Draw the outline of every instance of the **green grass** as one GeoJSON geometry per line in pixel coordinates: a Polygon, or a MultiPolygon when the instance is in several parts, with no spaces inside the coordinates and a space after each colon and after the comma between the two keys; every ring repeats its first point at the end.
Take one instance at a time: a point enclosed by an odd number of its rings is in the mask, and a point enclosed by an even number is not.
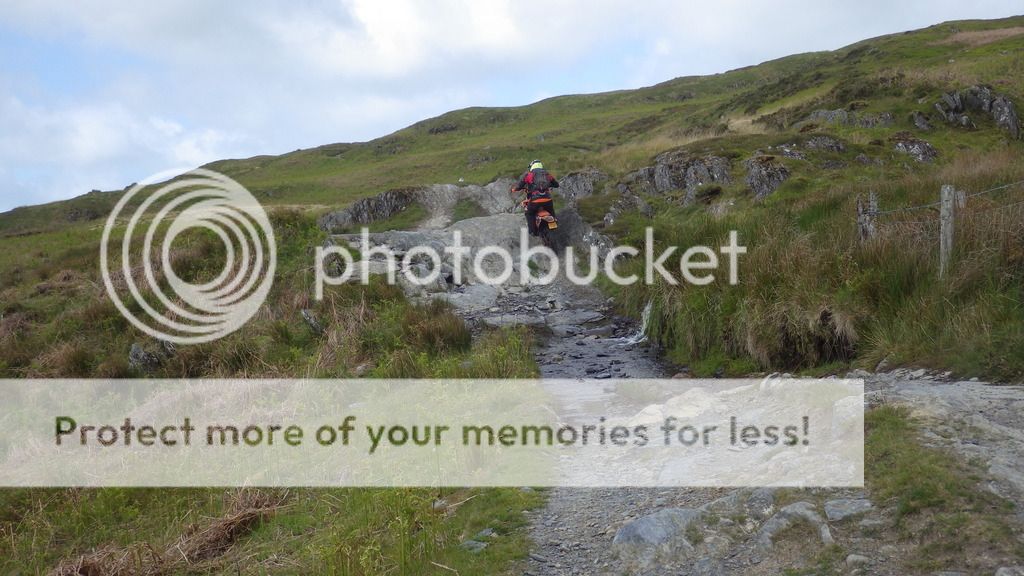
{"type": "MultiPolygon", "coordinates": [[[[714,134],[724,115],[762,114],[773,111],[844,106],[848,97],[868,101],[870,112],[898,102],[899,119],[923,96],[933,100],[941,91],[979,81],[989,82],[1018,100],[1024,96],[1024,76],[1021,72],[1021,37],[1009,38],[967,50],[957,44],[934,44],[958,30],[995,29],[1022,25],[1023,17],[999,20],[950,23],[869,40],[836,51],[796,55],[712,76],[679,78],[638,90],[552,98],[527,106],[508,108],[471,108],[454,111],[365,143],[331,144],[282,155],[218,161],[207,166],[239,180],[265,204],[314,206],[319,212],[391,188],[458,181],[483,185],[497,177],[518,174],[526,158],[539,157],[562,174],[611,159],[619,149],[642,151],[608,167],[615,177],[646,162],[659,151],[692,142],[697,134],[714,134]],[[895,87],[877,80],[902,75],[895,87]]],[[[102,213],[118,196],[100,195],[0,215],[0,235],[52,228],[78,213],[102,213]],[[75,211],[76,202],[89,209],[75,211]]]]}
{"type": "Polygon", "coordinates": [[[468,219],[487,215],[487,211],[475,201],[471,199],[464,198],[457,201],[453,209],[452,218],[452,222],[456,222],[468,219]]]}
{"type": "Polygon", "coordinates": [[[1024,560],[1024,551],[1012,526],[1013,504],[1000,498],[982,486],[982,473],[942,450],[923,446],[917,439],[917,427],[904,408],[886,406],[867,412],[866,417],[865,465],[868,471],[867,486],[876,501],[894,508],[897,533],[900,538],[914,541],[916,547],[907,568],[920,573],[953,568],[971,570],[977,563],[993,557],[1012,557],[1024,560]]]}
{"type": "MultiPolygon", "coordinates": [[[[365,226],[371,232],[383,232],[393,230],[407,230],[415,228],[428,217],[428,210],[420,204],[414,203],[397,214],[388,219],[372,222],[365,226]]],[[[353,229],[353,231],[361,230],[364,226],[358,226],[353,229]]]]}
{"type": "MultiPolygon", "coordinates": [[[[701,375],[783,369],[817,375],[887,359],[1014,381],[1024,375],[1024,217],[993,218],[985,209],[1024,198],[1018,189],[973,201],[959,231],[950,280],[938,282],[936,242],[912,231],[899,215],[882,221],[877,242],[859,244],[853,224],[856,198],[877,191],[883,209],[935,201],[941,183],[976,191],[1024,177],[1023,148],[977,114],[978,131],[965,131],[940,124],[923,136],[941,152],[935,165],[918,165],[893,151],[888,138],[910,127],[911,110],[928,110],[942,92],[984,81],[1024,106],[1024,39],[1018,36],[976,46],[942,43],[957,30],[991,30],[1024,24],[1024,16],[1000,20],[949,23],[861,42],[836,51],[797,55],[712,76],[679,78],[641,90],[552,98],[526,107],[461,109],[365,143],[328,145],[287,154],[215,162],[207,166],[237,179],[274,211],[281,258],[274,289],[261,316],[242,332],[217,343],[180,349],[154,376],[177,377],[533,377],[529,333],[517,330],[487,334],[472,342],[464,325],[443,307],[412,306],[396,288],[378,284],[332,288],[323,303],[312,302],[311,248],[325,240],[314,224],[315,216],[384,190],[458,181],[480,184],[519,173],[525,161],[538,156],[560,174],[595,165],[615,181],[673,147],[732,159],[732,181],[711,201],[727,208],[715,217],[702,206],[681,208],[676,194],[647,199],[656,212],[653,221],[629,212],[601,231],[636,246],[646,225],[654,224],[659,245],[718,245],[732,228],[747,246],[739,286],[610,288],[623,312],[634,314],[653,301],[652,337],[664,345],[669,357],[701,375]],[[763,202],[752,201],[741,162],[760,150],[806,139],[791,126],[814,109],[846,108],[856,101],[865,113],[893,112],[897,123],[890,128],[820,127],[848,145],[844,153],[808,152],[808,160],[778,158],[794,175],[763,202]],[[323,335],[313,334],[299,314],[308,307],[327,328],[323,335]],[[854,159],[860,153],[882,162],[863,166],[854,159]],[[845,161],[845,169],[825,170],[824,161],[845,161]]],[[[537,495],[484,489],[447,519],[433,515],[431,491],[296,491],[288,507],[243,537],[222,560],[281,574],[304,570],[271,561],[277,555],[308,569],[325,565],[340,574],[450,573],[431,561],[469,574],[500,572],[525,553],[521,510],[537,505],[537,495]],[[504,535],[479,557],[457,550],[457,542],[489,525],[504,535]]],[[[120,193],[111,191],[0,215],[0,377],[138,377],[125,360],[131,343],[157,346],[130,326],[104,297],[97,262],[101,225],[120,193]]],[[[224,491],[0,491],[0,571],[42,572],[95,546],[168,545],[198,518],[223,513],[224,491]]],[[[906,526],[923,532],[922,568],[946,546],[971,553],[978,540],[951,541],[943,536],[970,528],[1002,547],[1006,530],[986,521],[990,505],[969,491],[970,471],[959,470],[945,456],[897,439],[910,431],[904,415],[877,411],[869,419],[869,483],[898,506],[906,526]]],[[[209,276],[221,257],[213,238],[197,233],[178,248],[176,263],[195,277],[209,276]]],[[[614,192],[580,200],[583,219],[597,224],[619,196],[614,192]]],[[[372,230],[413,228],[428,215],[415,204],[372,230]]],[[[474,217],[481,207],[460,201],[455,219],[474,217]]]]}
{"type": "MultiPolygon", "coordinates": [[[[326,489],[277,492],[284,506],[230,542],[231,548],[195,565],[186,573],[223,573],[254,569],[263,574],[324,573],[347,575],[408,574],[442,573],[438,564],[471,574],[504,574],[525,557],[526,541],[522,511],[536,507],[543,502],[543,494],[515,489],[460,490],[392,489],[326,489]],[[458,546],[488,527],[496,532],[485,551],[475,555],[458,546]],[[443,498],[451,507],[436,510],[432,503],[443,498]]],[[[151,549],[157,551],[170,549],[193,527],[204,527],[228,512],[229,492],[212,489],[108,489],[76,491],[56,490],[0,490],[0,533],[5,537],[0,547],[0,570],[4,573],[43,573],[76,554],[110,546],[126,550],[151,549]]],[[[149,558],[135,559],[136,568],[149,558]]]]}
{"type": "MultiPolygon", "coordinates": [[[[322,302],[311,302],[310,249],[323,238],[310,214],[285,210],[272,214],[279,254],[278,276],[263,314],[240,332],[214,343],[179,348],[151,377],[352,377],[356,375],[400,377],[535,377],[537,369],[530,352],[530,334],[514,329],[486,334],[474,342],[465,324],[444,305],[410,305],[398,288],[381,283],[333,287],[322,302]],[[325,334],[314,334],[298,312],[309,307],[325,327],[325,334]]],[[[286,508],[264,521],[251,533],[242,533],[230,551],[209,561],[212,572],[262,565],[261,572],[287,574],[325,569],[337,574],[432,573],[435,562],[470,573],[497,573],[526,554],[522,511],[539,505],[540,496],[514,490],[443,491],[417,490],[301,490],[290,494],[286,508]],[[483,554],[473,555],[458,548],[458,544],[489,526],[501,534],[483,554]],[[473,498],[447,516],[431,510],[434,497],[473,498]]],[[[3,329],[0,333],[0,373],[5,377],[142,377],[127,365],[127,350],[135,341],[154,351],[159,345],[130,326],[110,303],[100,298],[99,271],[89,264],[95,260],[94,230],[83,226],[6,240],[24,245],[24,249],[0,254],[0,268],[13,271],[3,289],[3,329]]],[[[164,550],[190,531],[189,527],[226,513],[224,490],[103,490],[0,490],[0,573],[44,573],[61,562],[103,547],[164,550]]],[[[186,279],[199,279],[216,271],[221,257],[215,237],[194,233],[179,246],[175,269],[186,279]]]]}

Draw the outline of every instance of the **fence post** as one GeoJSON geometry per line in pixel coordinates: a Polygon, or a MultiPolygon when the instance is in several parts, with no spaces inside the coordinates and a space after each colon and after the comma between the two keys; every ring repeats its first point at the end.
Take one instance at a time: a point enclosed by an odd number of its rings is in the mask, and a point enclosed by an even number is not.
{"type": "Polygon", "coordinates": [[[872,191],[869,195],[866,206],[858,196],[857,203],[857,221],[860,240],[864,242],[874,237],[876,232],[875,223],[875,217],[878,210],[878,201],[876,193],[872,191]]]}
{"type": "Polygon", "coordinates": [[[955,188],[951,185],[942,185],[940,195],[940,268],[939,272],[940,278],[945,278],[949,269],[950,260],[953,248],[955,215],[957,203],[957,194],[955,188]]]}

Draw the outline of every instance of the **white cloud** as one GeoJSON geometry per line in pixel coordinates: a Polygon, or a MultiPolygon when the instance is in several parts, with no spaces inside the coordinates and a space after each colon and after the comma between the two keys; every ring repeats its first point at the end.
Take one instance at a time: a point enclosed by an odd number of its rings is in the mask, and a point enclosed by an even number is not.
{"type": "Polygon", "coordinates": [[[992,17],[1019,11],[1019,0],[992,2],[980,7],[956,0],[917,0],[899,4],[877,0],[829,5],[805,0],[777,3],[590,0],[340,0],[293,2],[278,0],[244,5],[193,0],[162,0],[133,4],[112,0],[84,2],[0,0],[0,25],[50,45],[56,55],[35,76],[63,76],[62,48],[72,57],[82,48],[95,58],[76,63],[97,76],[96,82],[66,85],[43,82],[25,72],[0,71],[0,183],[9,183],[0,197],[0,208],[82,193],[84,187],[118,187],[169,166],[202,163],[216,158],[281,152],[331,142],[373,138],[433,114],[468,105],[526,103],[539,95],[641,86],[686,74],[719,72],[796,52],[833,48],[866,37],[963,17],[992,17]]]}

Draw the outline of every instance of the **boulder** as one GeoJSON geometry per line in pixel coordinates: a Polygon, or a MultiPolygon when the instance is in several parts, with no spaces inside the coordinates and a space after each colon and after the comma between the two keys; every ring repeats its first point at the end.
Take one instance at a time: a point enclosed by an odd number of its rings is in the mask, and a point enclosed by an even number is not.
{"type": "Polygon", "coordinates": [[[729,173],[730,163],[727,158],[711,155],[700,157],[693,156],[684,150],[677,150],[664,153],[656,157],[654,166],[644,168],[627,176],[625,180],[630,189],[650,194],[664,194],[668,192],[680,190],[685,191],[684,204],[691,204],[695,199],[696,192],[701,186],[712,183],[724,185],[731,183],[731,178],[729,173]]]}
{"type": "Polygon", "coordinates": [[[162,362],[159,356],[146,350],[138,343],[133,343],[130,348],[129,355],[129,363],[130,367],[140,372],[147,373],[152,372],[159,368],[162,362]]]}
{"type": "Polygon", "coordinates": [[[873,505],[869,499],[862,498],[856,499],[838,499],[827,501],[824,506],[826,516],[829,521],[839,521],[865,513],[872,509],[873,505]]]}
{"type": "Polygon", "coordinates": [[[894,144],[894,150],[900,153],[909,155],[918,162],[926,163],[932,161],[938,156],[938,152],[930,143],[912,136],[907,132],[899,132],[890,139],[894,144]]]}
{"type": "Polygon", "coordinates": [[[560,196],[564,199],[566,207],[575,207],[578,203],[579,199],[591,196],[597,192],[599,183],[607,179],[607,175],[597,169],[589,168],[578,172],[571,173],[559,179],[560,187],[554,190],[556,194],[560,196]]]}
{"type": "Polygon", "coordinates": [[[863,128],[886,127],[891,126],[894,122],[894,117],[892,113],[888,112],[884,112],[876,114],[855,112],[844,109],[837,109],[835,110],[818,110],[811,113],[806,120],[808,122],[820,122],[830,124],[861,127],[863,128]]]}
{"type": "Polygon", "coordinates": [[[746,182],[757,199],[762,199],[776,190],[790,175],[789,170],[783,165],[775,160],[773,156],[760,155],[745,161],[747,172],[746,182]]]}
{"type": "Polygon", "coordinates": [[[976,85],[962,91],[955,91],[944,93],[934,105],[935,109],[948,123],[973,129],[975,125],[966,112],[979,112],[989,115],[995,122],[997,126],[1005,131],[1014,139],[1020,139],[1022,135],[1021,123],[1015,109],[1014,103],[1008,98],[995,92],[991,87],[984,85],[976,85]]]}
{"type": "Polygon", "coordinates": [[[342,232],[354,226],[364,225],[375,221],[387,219],[404,210],[414,203],[417,195],[414,189],[396,189],[384,192],[376,196],[359,200],[344,210],[329,213],[321,217],[318,223],[321,229],[330,232],[342,232]]]}
{"type": "Polygon", "coordinates": [[[322,325],[316,317],[314,312],[309,309],[302,309],[301,312],[302,317],[312,332],[316,335],[321,335],[324,333],[324,329],[322,325]]]}
{"type": "Polygon", "coordinates": [[[703,516],[703,511],[694,509],[667,508],[628,523],[617,531],[612,543],[613,549],[627,564],[643,569],[650,567],[658,558],[670,555],[687,554],[693,552],[693,544],[688,541],[685,534],[688,528],[703,516]]]}
{"type": "Polygon", "coordinates": [[[806,523],[816,530],[822,544],[828,545],[835,543],[828,526],[818,513],[811,502],[801,501],[789,505],[783,508],[762,525],[755,539],[757,546],[762,549],[770,549],[773,545],[773,540],[775,536],[794,525],[801,522],[806,523]]]}
{"type": "Polygon", "coordinates": [[[918,130],[925,131],[930,131],[932,128],[928,116],[919,111],[914,111],[911,115],[911,121],[918,130]]]}
{"type": "Polygon", "coordinates": [[[846,150],[845,144],[841,141],[828,135],[815,135],[808,139],[804,145],[809,149],[841,153],[846,150]]]}
{"type": "Polygon", "coordinates": [[[623,193],[622,197],[614,202],[606,214],[603,219],[605,226],[609,226],[615,223],[622,214],[633,211],[637,211],[644,216],[649,218],[653,216],[653,211],[648,203],[639,196],[627,190],[623,193]]]}

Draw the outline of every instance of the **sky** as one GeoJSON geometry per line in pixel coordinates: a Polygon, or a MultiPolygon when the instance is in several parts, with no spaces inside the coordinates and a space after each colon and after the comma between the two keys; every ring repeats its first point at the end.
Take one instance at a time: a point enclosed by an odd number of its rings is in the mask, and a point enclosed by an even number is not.
{"type": "Polygon", "coordinates": [[[716,73],[796,53],[839,48],[860,40],[956,19],[1004,17],[1024,12],[1020,1],[896,0],[827,3],[822,1],[558,0],[373,0],[214,2],[206,0],[152,0],[145,2],[102,0],[0,0],[0,210],[74,197],[95,189],[116,190],[164,170],[194,167],[218,159],[282,153],[329,143],[370,140],[420,120],[462,107],[523,105],[554,95],[637,88],[681,76],[716,73]]]}

